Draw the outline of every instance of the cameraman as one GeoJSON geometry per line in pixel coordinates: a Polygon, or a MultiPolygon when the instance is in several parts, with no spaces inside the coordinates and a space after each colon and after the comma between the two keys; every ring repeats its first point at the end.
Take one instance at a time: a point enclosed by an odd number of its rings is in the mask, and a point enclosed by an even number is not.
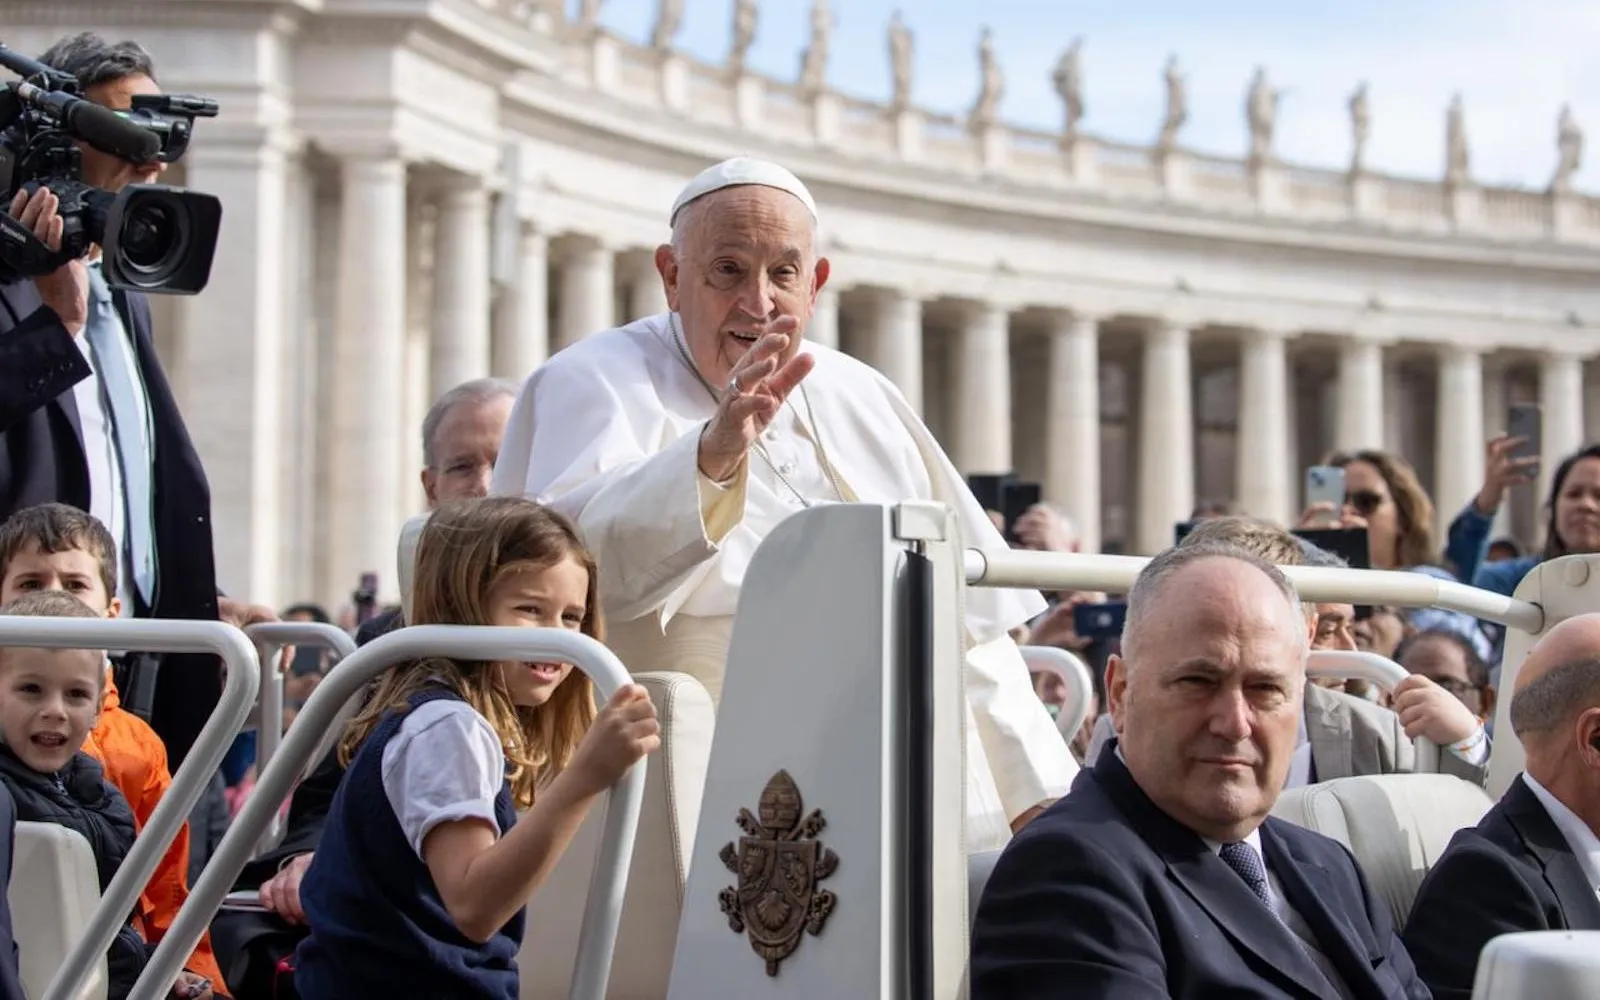
{"type": "MultiPolygon", "coordinates": [[[[89,511],[109,528],[120,552],[119,596],[134,617],[227,620],[241,626],[272,617],[270,612],[220,598],[216,589],[208,482],[154,348],[149,303],[141,293],[109,290],[100,265],[100,247],[42,277],[0,285],[0,520],[23,508],[55,500],[89,511]]],[[[128,109],[135,94],[159,93],[149,52],[133,41],[110,43],[89,32],[57,41],[40,61],[75,77],[82,97],[113,109],[128,109]]],[[[220,698],[221,680],[214,656],[168,654],[161,658],[149,721],[164,742],[175,772],[220,698]]],[[[114,192],[130,184],[155,182],[166,165],[130,163],[81,144],[83,182],[114,192]]],[[[42,188],[31,194],[20,190],[7,209],[52,250],[59,249],[63,229],[56,196],[42,188]]]]}

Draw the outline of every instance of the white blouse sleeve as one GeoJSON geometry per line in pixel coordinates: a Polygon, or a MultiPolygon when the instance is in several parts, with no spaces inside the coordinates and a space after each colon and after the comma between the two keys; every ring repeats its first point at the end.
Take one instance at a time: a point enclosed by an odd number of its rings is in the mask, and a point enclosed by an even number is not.
{"type": "Polygon", "coordinates": [[[414,852],[421,860],[423,842],[429,832],[441,823],[481,818],[497,830],[494,803],[503,786],[505,770],[504,753],[499,738],[487,721],[464,701],[442,699],[428,702],[409,712],[395,735],[385,747],[380,768],[385,794],[414,852]]]}

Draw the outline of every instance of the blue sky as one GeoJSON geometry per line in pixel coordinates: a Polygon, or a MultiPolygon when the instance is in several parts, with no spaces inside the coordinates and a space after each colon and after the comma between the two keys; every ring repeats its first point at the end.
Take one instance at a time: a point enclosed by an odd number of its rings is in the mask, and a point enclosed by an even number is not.
{"type": "MultiPolygon", "coordinates": [[[[884,27],[898,6],[916,36],[915,102],[937,111],[965,111],[978,91],[976,43],[982,25],[992,26],[1005,78],[1004,118],[1024,125],[1058,128],[1062,114],[1049,79],[1057,58],[1076,35],[1084,36],[1085,129],[1108,138],[1146,143],[1155,135],[1163,107],[1162,69],[1168,53],[1176,53],[1188,78],[1190,118],[1181,139],[1200,150],[1240,156],[1247,146],[1242,99],[1255,66],[1264,66],[1273,85],[1285,91],[1278,120],[1277,151],[1292,162],[1343,169],[1349,158],[1348,96],[1361,80],[1369,81],[1373,121],[1367,161],[1375,169],[1432,179],[1443,172],[1445,110],[1453,91],[1463,92],[1474,176],[1482,182],[1544,187],[1555,165],[1555,120],[1561,103],[1570,102],[1589,139],[1579,185],[1600,191],[1600,63],[1591,52],[1600,34],[1600,0],[1107,0],[831,0],[836,23],[828,78],[836,89],[867,98],[884,97],[891,87],[884,27]]],[[[750,60],[762,71],[792,80],[808,36],[810,0],[761,0],[759,34],[750,60]]],[[[719,62],[729,43],[732,0],[688,0],[680,48],[719,62]]],[[[630,38],[647,39],[660,0],[605,0],[602,21],[630,38]]]]}

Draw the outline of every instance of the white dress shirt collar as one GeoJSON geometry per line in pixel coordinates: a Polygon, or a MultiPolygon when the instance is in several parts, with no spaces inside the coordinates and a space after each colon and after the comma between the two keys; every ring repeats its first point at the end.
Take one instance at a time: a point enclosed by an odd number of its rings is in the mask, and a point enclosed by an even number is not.
{"type": "Polygon", "coordinates": [[[1524,772],[1520,778],[1539,800],[1573,852],[1592,888],[1600,895],[1600,838],[1588,824],[1530,775],[1524,772]]]}

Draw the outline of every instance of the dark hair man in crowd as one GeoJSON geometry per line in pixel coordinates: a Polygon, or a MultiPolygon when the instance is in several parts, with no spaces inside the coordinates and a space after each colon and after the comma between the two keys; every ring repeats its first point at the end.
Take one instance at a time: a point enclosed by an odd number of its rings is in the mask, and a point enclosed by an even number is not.
{"type": "MultiPolygon", "coordinates": [[[[209,485],[153,344],[150,306],[142,293],[110,290],[102,270],[98,246],[85,257],[67,262],[50,274],[0,285],[0,519],[35,504],[60,501],[91,513],[109,528],[120,553],[121,601],[137,617],[229,620],[241,625],[271,618],[270,612],[220,598],[215,587],[209,485]]],[[[40,60],[75,77],[83,97],[112,109],[128,109],[134,95],[159,93],[152,56],[135,41],[109,42],[90,32],[58,40],[40,60]]],[[[149,710],[152,726],[164,740],[173,769],[180,764],[220,696],[221,679],[214,656],[170,655],[164,657],[149,710]]],[[[128,162],[80,143],[83,181],[106,191],[158,180],[165,164],[128,162]]],[[[46,188],[18,194],[6,209],[50,248],[59,250],[63,229],[58,197],[46,188]]],[[[140,685],[119,676],[122,689],[135,698],[140,685]]]]}

